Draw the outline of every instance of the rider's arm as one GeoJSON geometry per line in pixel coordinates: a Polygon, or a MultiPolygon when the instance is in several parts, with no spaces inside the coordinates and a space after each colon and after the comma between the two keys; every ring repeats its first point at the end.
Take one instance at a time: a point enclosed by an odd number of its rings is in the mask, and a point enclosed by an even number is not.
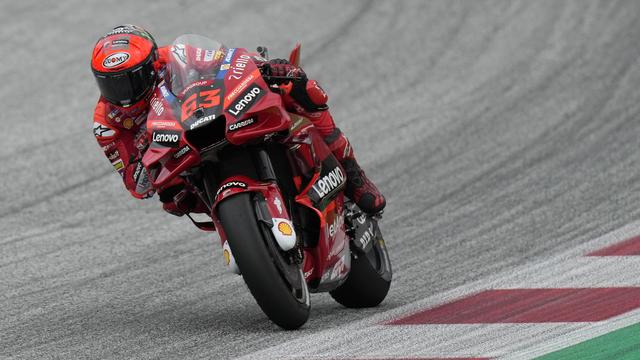
{"type": "Polygon", "coordinates": [[[328,136],[335,132],[336,127],[327,105],[328,97],[326,93],[320,86],[316,80],[309,80],[301,68],[290,64],[287,60],[279,59],[270,60],[272,61],[259,63],[261,69],[265,80],[269,84],[282,84],[284,80],[278,80],[284,78],[294,78],[285,85],[280,87],[282,96],[283,102],[288,111],[293,112],[306,117],[310,119],[314,125],[320,132],[322,136],[328,136]]]}
{"type": "Polygon", "coordinates": [[[136,146],[144,147],[144,140],[140,138],[144,135],[144,130],[139,126],[134,124],[130,129],[109,120],[105,102],[101,100],[97,105],[94,114],[94,122],[93,131],[95,138],[116,171],[122,176],[125,186],[134,197],[140,199],[149,197],[153,195],[153,189],[148,179],[148,175],[141,162],[141,150],[136,146]]]}
{"type": "Polygon", "coordinates": [[[257,63],[262,70],[266,82],[270,84],[283,84],[282,78],[287,76],[295,79],[291,81],[288,93],[283,96],[286,107],[291,107],[297,112],[306,115],[323,111],[328,109],[327,103],[328,97],[325,91],[321,88],[316,80],[308,79],[306,74],[300,67],[290,64],[287,60],[281,59],[273,59],[267,62],[257,63]]]}

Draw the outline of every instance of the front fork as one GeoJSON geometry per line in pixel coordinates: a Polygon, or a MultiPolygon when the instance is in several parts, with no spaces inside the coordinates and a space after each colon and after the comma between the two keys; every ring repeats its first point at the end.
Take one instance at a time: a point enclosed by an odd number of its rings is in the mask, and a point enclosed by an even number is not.
{"type": "Polygon", "coordinates": [[[247,192],[254,193],[254,197],[256,220],[270,231],[282,251],[288,252],[294,249],[299,243],[297,235],[283,195],[276,181],[276,175],[267,152],[262,149],[258,149],[255,159],[256,170],[259,180],[254,179],[245,175],[235,175],[227,176],[220,184],[215,192],[212,188],[212,182],[205,180],[205,186],[206,192],[212,204],[211,216],[221,239],[225,264],[232,273],[241,274],[228,244],[226,236],[217,215],[217,205],[231,196],[247,192]]]}

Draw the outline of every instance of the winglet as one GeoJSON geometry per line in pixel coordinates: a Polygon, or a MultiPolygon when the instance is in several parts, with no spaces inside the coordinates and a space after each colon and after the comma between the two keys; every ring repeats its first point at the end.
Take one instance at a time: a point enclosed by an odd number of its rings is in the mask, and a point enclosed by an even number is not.
{"type": "Polygon", "coordinates": [[[291,64],[299,67],[300,65],[300,58],[301,44],[297,43],[293,50],[291,52],[289,57],[289,61],[291,64]]]}

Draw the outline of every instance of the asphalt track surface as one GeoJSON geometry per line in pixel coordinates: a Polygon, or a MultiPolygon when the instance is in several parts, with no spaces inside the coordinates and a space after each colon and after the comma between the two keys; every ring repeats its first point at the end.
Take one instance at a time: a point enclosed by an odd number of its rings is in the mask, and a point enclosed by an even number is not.
{"type": "Polygon", "coordinates": [[[568,249],[640,218],[640,158],[638,148],[640,101],[640,1],[327,1],[253,2],[235,1],[140,3],[4,1],[0,5],[1,40],[0,253],[0,358],[232,358],[355,321],[568,249]],[[157,200],[139,202],[128,195],[91,135],[91,114],[98,94],[87,64],[94,41],[112,26],[129,22],[147,26],[164,45],[183,32],[202,33],[239,47],[269,46],[272,57],[284,57],[296,41],[302,41],[304,69],[327,89],[336,122],[351,138],[363,166],[389,198],[383,225],[396,276],[387,300],[378,309],[350,310],[340,307],[325,294],[313,295],[311,319],[301,331],[283,332],[266,320],[239,277],[225,271],[217,237],[198,231],[185,219],[162,213],[157,200]]]}

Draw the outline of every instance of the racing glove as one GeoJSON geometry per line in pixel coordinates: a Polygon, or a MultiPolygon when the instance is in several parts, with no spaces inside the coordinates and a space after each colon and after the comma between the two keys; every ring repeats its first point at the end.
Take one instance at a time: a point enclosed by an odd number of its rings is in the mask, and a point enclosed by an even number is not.
{"type": "Polygon", "coordinates": [[[148,135],[146,131],[146,126],[143,124],[140,128],[135,136],[134,141],[135,146],[138,150],[138,156],[131,159],[124,171],[123,176],[126,188],[130,191],[133,196],[140,199],[144,199],[153,196],[154,192],[148,172],[141,162],[142,156],[148,147],[149,143],[148,135]]]}
{"type": "Polygon", "coordinates": [[[130,191],[133,196],[139,199],[144,199],[153,196],[154,190],[151,184],[150,178],[146,168],[143,165],[140,158],[138,158],[130,162],[124,170],[123,176],[126,188],[130,191]]]}
{"type": "Polygon", "coordinates": [[[280,85],[291,81],[292,85],[289,94],[306,112],[315,112],[327,110],[327,95],[315,80],[308,80],[306,73],[301,68],[291,64],[286,59],[273,59],[260,65],[262,73],[269,84],[275,84],[280,85]]]}

